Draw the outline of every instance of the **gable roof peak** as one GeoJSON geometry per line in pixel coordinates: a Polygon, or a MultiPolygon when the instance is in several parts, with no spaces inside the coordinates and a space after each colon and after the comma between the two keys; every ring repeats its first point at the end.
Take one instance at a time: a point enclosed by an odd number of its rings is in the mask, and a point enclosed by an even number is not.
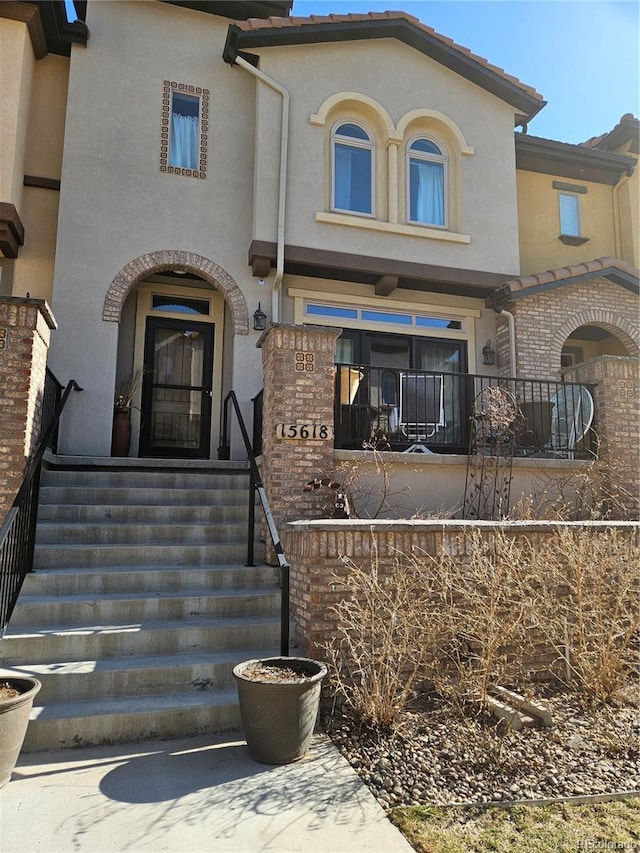
{"type": "Polygon", "coordinates": [[[377,12],[264,18],[253,18],[235,21],[230,27],[224,58],[232,65],[239,50],[289,44],[317,44],[336,41],[352,41],[377,38],[395,38],[418,50],[458,74],[465,77],[518,109],[516,124],[529,121],[546,103],[536,90],[487,60],[423,23],[415,16],[402,11],[377,12]]]}

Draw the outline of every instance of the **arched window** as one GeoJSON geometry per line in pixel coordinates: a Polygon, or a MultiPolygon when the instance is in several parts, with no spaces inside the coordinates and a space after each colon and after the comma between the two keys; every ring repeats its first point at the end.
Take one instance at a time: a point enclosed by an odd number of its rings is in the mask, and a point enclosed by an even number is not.
{"type": "Polygon", "coordinates": [[[446,227],[447,222],[446,199],[446,156],[436,143],[426,138],[417,138],[407,147],[407,194],[408,218],[410,222],[434,226],[446,227]]]}
{"type": "Polygon", "coordinates": [[[373,216],[373,204],[374,144],[369,134],[359,125],[349,122],[344,122],[335,127],[331,136],[333,178],[332,185],[332,209],[373,216]]]}

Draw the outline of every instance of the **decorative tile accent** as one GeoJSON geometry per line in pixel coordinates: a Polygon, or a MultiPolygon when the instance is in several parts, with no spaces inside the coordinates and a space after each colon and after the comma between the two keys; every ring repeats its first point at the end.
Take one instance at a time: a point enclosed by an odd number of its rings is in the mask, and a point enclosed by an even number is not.
{"type": "Polygon", "coordinates": [[[204,88],[188,84],[165,80],[163,84],[162,121],[160,140],[160,172],[175,174],[202,179],[206,179],[209,120],[209,90],[204,88]],[[173,90],[200,97],[200,146],[199,169],[189,169],[173,166],[168,163],[168,158],[171,112],[171,94],[173,90]]]}
{"type": "Polygon", "coordinates": [[[301,372],[314,372],[314,368],[315,364],[314,359],[314,353],[299,351],[295,353],[295,370],[301,372]]]}

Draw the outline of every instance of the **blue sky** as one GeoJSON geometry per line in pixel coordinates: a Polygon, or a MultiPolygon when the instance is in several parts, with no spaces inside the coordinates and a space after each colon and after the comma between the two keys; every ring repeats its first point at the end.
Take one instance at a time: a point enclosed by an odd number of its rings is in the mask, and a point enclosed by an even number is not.
{"type": "Polygon", "coordinates": [[[378,11],[389,9],[403,10],[532,86],[545,97],[547,105],[529,126],[529,134],[567,142],[577,143],[612,129],[624,113],[640,113],[639,81],[640,3],[635,0],[467,0],[317,0],[294,0],[293,14],[300,15],[378,11]]]}
{"type": "Polygon", "coordinates": [[[639,58],[640,4],[634,0],[607,2],[600,0],[428,0],[294,0],[293,14],[300,15],[378,11],[401,9],[510,73],[540,92],[548,103],[529,126],[529,134],[568,142],[578,143],[611,129],[625,112],[639,114],[639,58]]]}

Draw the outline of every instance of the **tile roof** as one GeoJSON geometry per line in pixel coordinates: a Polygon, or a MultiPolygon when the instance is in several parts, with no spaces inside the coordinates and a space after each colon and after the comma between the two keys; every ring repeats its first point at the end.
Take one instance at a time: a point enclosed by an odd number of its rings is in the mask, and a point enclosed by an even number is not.
{"type": "Polygon", "coordinates": [[[600,272],[603,276],[611,276],[615,279],[615,272],[621,274],[620,278],[635,280],[636,284],[640,279],[640,270],[625,261],[612,257],[604,257],[594,260],[575,264],[505,281],[488,299],[492,303],[503,303],[512,299],[528,295],[525,291],[537,292],[548,287],[559,286],[563,283],[570,284],[571,280],[585,276],[596,278],[600,272]]]}
{"type": "Polygon", "coordinates": [[[434,38],[490,71],[507,82],[517,87],[530,96],[542,102],[544,97],[532,87],[524,83],[514,76],[510,75],[503,69],[490,63],[484,58],[471,52],[468,48],[462,46],[423,23],[413,15],[400,11],[386,11],[386,12],[352,13],[344,15],[334,14],[326,16],[314,15],[307,17],[271,17],[267,19],[259,19],[253,18],[234,22],[239,29],[245,32],[263,30],[268,28],[275,29],[349,23],[357,23],[394,20],[405,21],[430,36],[434,38]]]}
{"type": "Polygon", "coordinates": [[[608,150],[621,141],[627,141],[635,136],[637,148],[637,138],[639,134],[640,121],[631,113],[626,113],[620,119],[613,129],[598,136],[592,137],[581,144],[581,146],[594,149],[601,149],[608,150]]]}

